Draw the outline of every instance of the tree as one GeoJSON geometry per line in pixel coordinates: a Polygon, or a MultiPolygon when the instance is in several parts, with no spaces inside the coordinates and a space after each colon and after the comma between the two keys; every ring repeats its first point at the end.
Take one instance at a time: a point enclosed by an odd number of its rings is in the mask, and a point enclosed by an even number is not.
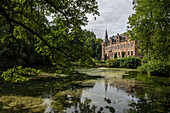
{"type": "MultiPolygon", "coordinates": [[[[34,36],[29,33],[27,35],[28,39],[29,37],[30,43],[31,44],[27,44],[27,42],[23,39],[18,40],[20,43],[21,49],[20,51],[17,60],[16,58],[18,46],[17,44],[12,42],[6,43],[2,43],[0,42],[0,67],[3,68],[9,68],[15,65],[30,66],[37,65],[35,66],[39,65],[43,66],[47,64],[49,65],[50,64],[50,60],[46,57],[48,56],[44,56],[39,53],[36,52],[35,49],[34,45],[36,44],[35,40],[32,37],[34,36]]],[[[0,32],[1,35],[1,32],[8,29],[9,27],[9,26],[7,27],[1,27],[0,32]]],[[[2,38],[0,35],[0,41],[1,39],[2,38]]]]}
{"type": "Polygon", "coordinates": [[[101,43],[104,41],[101,39],[96,39],[96,51],[95,49],[96,56],[98,61],[101,60],[101,53],[102,55],[101,47],[101,43]]]}
{"type": "Polygon", "coordinates": [[[154,61],[152,62],[158,61],[158,60],[162,62],[166,61],[167,63],[170,62],[170,51],[169,47],[170,47],[169,43],[170,35],[169,37],[170,32],[170,28],[169,24],[170,18],[169,19],[170,9],[170,1],[168,0],[133,0],[134,7],[132,8],[135,10],[135,14],[132,14],[129,18],[129,22],[127,22],[131,25],[127,28],[131,29],[129,31],[132,40],[138,40],[140,45],[140,54],[144,56],[143,61],[146,62],[154,61]]]}
{"type": "Polygon", "coordinates": [[[124,52],[123,51],[121,53],[123,59],[124,55],[124,52]]]}
{"type": "Polygon", "coordinates": [[[92,51],[92,57],[95,59],[100,60],[101,58],[101,47],[102,39],[96,39],[96,35],[93,33],[95,32],[84,30],[84,34],[86,38],[84,40],[85,44],[85,48],[86,47],[90,50],[92,51]]]}
{"type": "Polygon", "coordinates": [[[105,54],[104,57],[104,61],[108,60],[107,59],[107,54],[105,54]]]}
{"type": "Polygon", "coordinates": [[[164,59],[168,60],[169,54],[169,43],[168,41],[170,36],[169,35],[169,17],[170,9],[169,4],[170,6],[170,1],[168,0],[146,0],[148,1],[140,0],[134,0],[133,2],[134,6],[135,14],[132,14],[129,18],[130,29],[130,34],[132,35],[131,39],[140,41],[141,47],[140,45],[141,52],[144,56],[145,57],[150,60],[151,59],[164,59]]]}
{"type": "Polygon", "coordinates": [[[117,53],[118,52],[114,53],[114,59],[117,59],[117,53]]]}
{"type": "MultiPolygon", "coordinates": [[[[1,35],[1,43],[15,43],[18,47],[17,51],[16,58],[17,60],[21,51],[21,44],[20,40],[23,39],[30,45],[30,41],[27,35],[28,32],[34,36],[32,38],[36,41],[35,48],[36,51],[41,54],[49,57],[53,65],[56,65],[58,72],[68,71],[72,69],[72,65],[71,61],[74,59],[79,60],[83,62],[89,61],[91,59],[88,49],[82,45],[84,36],[83,35],[83,31],[80,27],[87,24],[88,20],[86,14],[100,15],[97,10],[98,8],[96,0],[68,0],[70,1],[64,0],[11,0],[5,1],[7,0],[0,0],[0,27],[9,26],[9,29],[3,31],[3,35],[1,35]],[[50,16],[53,18],[53,22],[49,22],[46,16],[50,16]],[[55,29],[53,29],[54,27],[55,25],[55,29]]],[[[18,62],[16,59],[15,62],[18,62]]],[[[16,67],[17,65],[13,66],[16,67]]],[[[15,67],[14,70],[15,72],[15,67]]],[[[11,75],[14,76],[16,75],[11,75]]]]}

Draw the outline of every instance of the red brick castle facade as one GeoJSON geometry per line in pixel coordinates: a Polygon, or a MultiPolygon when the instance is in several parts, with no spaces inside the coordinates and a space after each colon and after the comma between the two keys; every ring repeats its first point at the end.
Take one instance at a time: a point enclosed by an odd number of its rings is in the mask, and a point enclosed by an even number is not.
{"type": "Polygon", "coordinates": [[[108,40],[107,29],[105,33],[105,38],[103,42],[102,43],[102,58],[101,58],[103,61],[106,54],[108,60],[109,59],[114,59],[114,54],[117,53],[117,58],[123,57],[122,56],[122,52],[124,52],[124,56],[126,57],[127,56],[137,56],[137,49],[135,45],[137,43],[133,41],[129,41],[131,40],[127,37],[129,36],[125,36],[122,34],[119,35],[118,33],[116,36],[109,37],[111,38],[108,40]]]}

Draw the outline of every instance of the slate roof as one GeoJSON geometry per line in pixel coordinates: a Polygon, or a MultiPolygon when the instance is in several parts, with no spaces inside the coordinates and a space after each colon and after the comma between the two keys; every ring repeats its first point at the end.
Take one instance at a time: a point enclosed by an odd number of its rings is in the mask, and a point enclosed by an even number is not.
{"type": "MultiPolygon", "coordinates": [[[[120,41],[121,42],[126,41],[126,36],[123,35],[119,35],[120,41]]],[[[117,37],[118,36],[113,36],[111,37],[112,39],[112,44],[115,43],[116,43],[117,37]]],[[[111,42],[110,41],[110,43],[111,43],[111,42]]]]}
{"type": "Polygon", "coordinates": [[[122,35],[119,35],[120,39],[120,42],[125,41],[126,41],[126,36],[122,35]]]}

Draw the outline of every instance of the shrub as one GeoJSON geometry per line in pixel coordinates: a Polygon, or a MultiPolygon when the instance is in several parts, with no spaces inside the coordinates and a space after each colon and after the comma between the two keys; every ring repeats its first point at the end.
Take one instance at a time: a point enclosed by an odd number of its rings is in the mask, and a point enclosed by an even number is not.
{"type": "Polygon", "coordinates": [[[119,67],[119,63],[117,59],[110,59],[106,61],[106,64],[110,67],[119,67]]]}
{"type": "Polygon", "coordinates": [[[117,53],[118,52],[114,53],[114,59],[117,59],[117,53]]]}
{"type": "Polygon", "coordinates": [[[101,59],[101,55],[100,53],[97,57],[97,60],[100,61],[101,59]]]}
{"type": "Polygon", "coordinates": [[[141,65],[141,59],[136,57],[125,57],[127,58],[122,58],[118,59],[120,64],[120,67],[125,68],[136,68],[141,65]]]}
{"type": "Polygon", "coordinates": [[[101,63],[106,64],[106,61],[96,61],[96,63],[101,63]]]}
{"type": "Polygon", "coordinates": [[[105,54],[104,57],[104,61],[108,60],[107,59],[107,54],[105,54]]]}
{"type": "Polygon", "coordinates": [[[122,58],[124,57],[124,52],[121,52],[122,58]]]}
{"type": "Polygon", "coordinates": [[[106,64],[111,67],[115,67],[128,68],[136,68],[141,65],[141,59],[136,57],[128,57],[124,58],[116,59],[111,59],[106,61],[106,64]]]}
{"type": "Polygon", "coordinates": [[[143,72],[141,73],[146,73],[151,75],[162,76],[170,76],[170,63],[166,61],[156,60],[153,60],[149,61],[147,63],[143,63],[142,66],[138,67],[138,71],[143,72]]]}

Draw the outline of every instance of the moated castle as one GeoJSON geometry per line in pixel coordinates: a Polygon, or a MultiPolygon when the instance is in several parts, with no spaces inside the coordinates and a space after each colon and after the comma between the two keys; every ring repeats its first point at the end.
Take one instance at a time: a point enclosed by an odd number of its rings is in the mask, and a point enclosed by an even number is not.
{"type": "Polygon", "coordinates": [[[138,54],[137,49],[139,49],[135,46],[137,42],[136,41],[132,41],[127,37],[129,36],[125,36],[122,34],[119,35],[118,32],[116,36],[109,37],[111,38],[108,41],[108,36],[107,31],[106,29],[104,41],[102,43],[102,58],[100,59],[104,60],[104,57],[107,57],[107,59],[114,59],[114,54],[117,54],[117,58],[121,58],[123,53],[124,55],[124,57],[129,56],[138,56],[138,54]]]}

